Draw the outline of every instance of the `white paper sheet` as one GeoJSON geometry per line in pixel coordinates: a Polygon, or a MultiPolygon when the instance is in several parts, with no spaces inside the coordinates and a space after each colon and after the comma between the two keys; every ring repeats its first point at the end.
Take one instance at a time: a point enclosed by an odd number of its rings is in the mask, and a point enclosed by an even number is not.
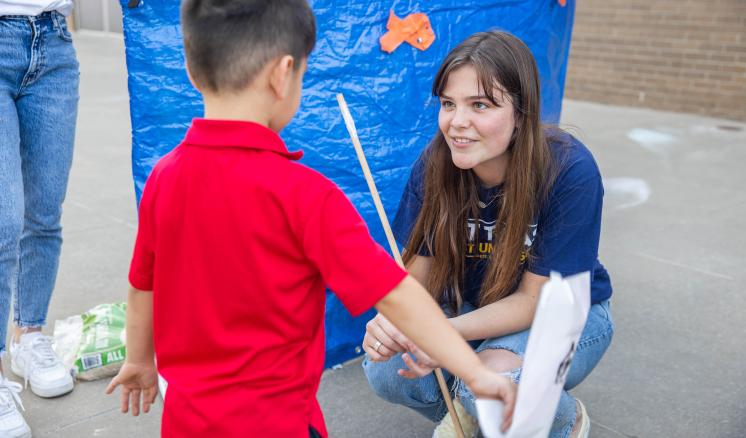
{"type": "Polygon", "coordinates": [[[477,400],[476,405],[481,429],[486,438],[544,438],[548,436],[559,400],[576,346],[585,324],[590,306],[590,273],[586,272],[565,278],[554,272],[550,274],[550,280],[543,286],[528,341],[517,397],[512,426],[505,435],[500,430],[503,407],[501,402],[493,400],[477,400]]]}

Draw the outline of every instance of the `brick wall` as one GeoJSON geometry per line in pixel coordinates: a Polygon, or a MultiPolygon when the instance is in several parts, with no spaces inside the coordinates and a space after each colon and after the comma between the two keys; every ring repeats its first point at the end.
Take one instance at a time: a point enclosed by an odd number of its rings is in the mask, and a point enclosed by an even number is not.
{"type": "Polygon", "coordinates": [[[577,0],[575,22],[568,65],[565,96],[572,99],[585,100],[628,106],[637,106],[706,115],[746,121],[746,0],[577,0]]]}

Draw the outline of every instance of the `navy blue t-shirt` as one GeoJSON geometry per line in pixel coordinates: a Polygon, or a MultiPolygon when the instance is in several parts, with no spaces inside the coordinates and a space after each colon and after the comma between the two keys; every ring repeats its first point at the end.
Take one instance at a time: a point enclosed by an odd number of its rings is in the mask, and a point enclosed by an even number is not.
{"type": "MultiPolygon", "coordinates": [[[[601,221],[603,189],[600,173],[592,154],[581,142],[568,134],[564,134],[559,141],[551,142],[550,148],[558,168],[557,176],[547,199],[540,209],[534,224],[527,224],[526,246],[531,255],[523,269],[542,276],[549,276],[550,271],[556,271],[565,276],[587,271],[591,271],[591,302],[596,304],[611,297],[612,289],[608,273],[598,260],[598,251],[601,221]]],[[[478,189],[480,199],[486,206],[482,208],[480,218],[469,218],[464,235],[468,242],[465,258],[464,300],[478,306],[480,290],[491,253],[497,240],[494,235],[497,215],[500,207],[502,185],[486,189],[480,185],[478,189]]],[[[405,246],[422,205],[424,190],[425,158],[424,152],[415,163],[406,186],[392,227],[396,239],[405,246]]],[[[426,248],[422,255],[429,255],[426,248]]]]}

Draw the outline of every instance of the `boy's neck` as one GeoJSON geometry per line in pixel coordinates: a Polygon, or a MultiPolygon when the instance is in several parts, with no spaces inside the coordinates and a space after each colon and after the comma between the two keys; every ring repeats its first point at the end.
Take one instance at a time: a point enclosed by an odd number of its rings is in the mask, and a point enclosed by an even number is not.
{"type": "Polygon", "coordinates": [[[225,94],[217,95],[203,94],[204,106],[204,118],[216,120],[230,120],[254,122],[269,128],[272,115],[271,107],[262,96],[242,94],[225,94]]]}

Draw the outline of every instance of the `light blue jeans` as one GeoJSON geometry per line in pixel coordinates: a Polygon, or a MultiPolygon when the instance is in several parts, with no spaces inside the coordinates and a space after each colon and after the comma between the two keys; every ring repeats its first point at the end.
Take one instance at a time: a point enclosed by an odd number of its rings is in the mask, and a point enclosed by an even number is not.
{"type": "MultiPolygon", "coordinates": [[[[575,399],[567,392],[585,379],[601,359],[612,339],[614,329],[608,301],[592,305],[566,380],[565,389],[561,396],[550,435],[551,438],[565,438],[571,433],[576,417],[576,408],[575,399]]],[[[413,409],[433,421],[439,421],[448,411],[435,378],[432,374],[416,380],[405,379],[397,374],[397,370],[407,368],[398,354],[390,360],[382,363],[369,361],[366,356],[363,362],[364,371],[371,387],[375,393],[387,401],[403,405],[413,409]]],[[[470,343],[477,353],[487,349],[503,349],[511,351],[523,359],[528,339],[529,330],[504,336],[470,343]]],[[[467,412],[476,417],[474,396],[462,382],[443,369],[444,374],[453,394],[457,395],[467,412]]],[[[514,381],[519,382],[522,369],[516,369],[507,373],[514,381]]],[[[462,314],[475,309],[467,303],[462,310],[462,314]]]]}
{"type": "Polygon", "coordinates": [[[63,16],[55,12],[46,12],[38,16],[0,16],[0,352],[5,350],[6,333],[11,301],[13,297],[15,324],[24,327],[39,327],[45,324],[49,302],[56,278],[61,244],[61,206],[64,199],[72,160],[78,99],[79,70],[71,37],[63,16]]]}

